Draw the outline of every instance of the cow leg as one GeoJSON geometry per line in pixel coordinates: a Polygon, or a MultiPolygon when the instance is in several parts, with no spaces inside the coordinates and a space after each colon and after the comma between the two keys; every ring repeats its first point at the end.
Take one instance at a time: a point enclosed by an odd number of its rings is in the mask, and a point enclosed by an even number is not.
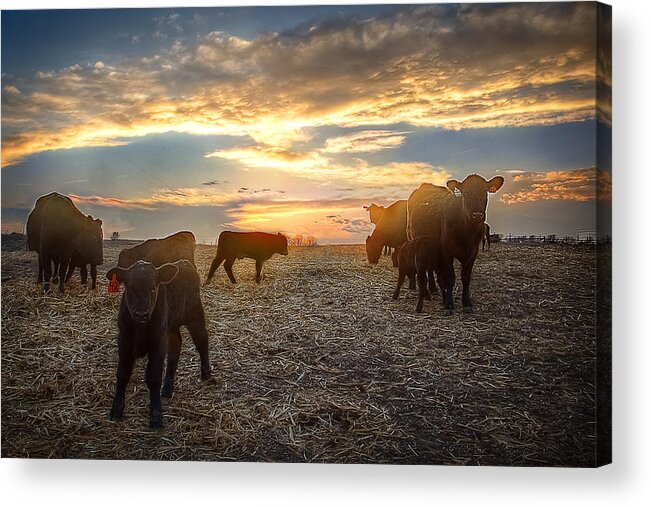
{"type": "Polygon", "coordinates": [[[482,239],[482,251],[486,250],[485,249],[486,239],[484,236],[482,239]]]}
{"type": "Polygon", "coordinates": [[[53,260],[52,262],[53,266],[52,277],[52,283],[58,283],[59,279],[58,272],[59,271],[60,263],[58,262],[53,260]]]}
{"type": "Polygon", "coordinates": [[[428,275],[428,289],[431,295],[439,293],[438,292],[436,283],[435,278],[434,268],[429,268],[427,273],[428,275]]]}
{"type": "Polygon", "coordinates": [[[65,283],[66,275],[69,263],[71,263],[71,259],[65,259],[60,262],[58,271],[59,273],[59,292],[63,294],[65,291],[65,283]]]}
{"type": "Polygon", "coordinates": [[[399,270],[399,273],[397,285],[392,297],[394,300],[398,299],[400,292],[402,286],[406,277],[404,270],[399,270]]]}
{"type": "Polygon", "coordinates": [[[69,281],[73,274],[75,269],[74,263],[70,261],[65,278],[65,282],[67,283],[69,281]]]}
{"type": "Polygon", "coordinates": [[[95,264],[91,264],[90,269],[92,283],[91,288],[94,290],[96,287],[97,271],[97,267],[95,264]]]}
{"type": "Polygon", "coordinates": [[[203,308],[199,306],[187,325],[188,330],[195,346],[199,354],[201,363],[201,379],[205,381],[211,378],[212,374],[209,360],[208,347],[208,334],[205,323],[205,316],[203,308]]]}
{"type": "Polygon", "coordinates": [[[164,355],[161,351],[150,351],[148,357],[148,361],[146,373],[146,381],[149,389],[150,399],[150,428],[161,428],[163,423],[161,395],[161,388],[163,371],[164,355]]]}
{"type": "Polygon", "coordinates": [[[398,252],[399,251],[395,250],[391,253],[392,264],[393,262],[393,267],[398,267],[398,252]]]}
{"type": "Polygon", "coordinates": [[[256,260],[256,283],[260,283],[261,277],[261,273],[263,262],[260,260],[256,260]]]}
{"type": "Polygon", "coordinates": [[[416,311],[418,313],[422,312],[423,305],[423,301],[427,298],[429,298],[429,293],[427,287],[428,280],[427,279],[427,270],[421,266],[419,266],[417,276],[419,295],[418,304],[417,302],[416,311]]]}
{"type": "Polygon", "coordinates": [[[235,261],[235,259],[234,258],[225,259],[224,268],[231,282],[235,285],[236,281],[232,271],[232,267],[235,261]]]}
{"type": "Polygon", "coordinates": [[[413,274],[408,275],[409,281],[408,289],[411,290],[415,290],[416,288],[416,274],[415,273],[413,274]]]}
{"type": "MultiPolygon", "coordinates": [[[[81,284],[86,285],[88,280],[88,269],[86,264],[82,264],[80,267],[80,278],[81,284]]],[[[74,266],[73,269],[74,271],[74,266]]]]}
{"type": "Polygon", "coordinates": [[[181,350],[182,340],[180,330],[177,330],[177,333],[168,333],[168,348],[166,372],[162,392],[162,398],[172,398],[175,377],[181,350]]]}
{"type": "Polygon", "coordinates": [[[39,254],[40,261],[43,271],[43,277],[44,285],[43,289],[45,293],[49,292],[50,286],[50,282],[52,275],[52,261],[50,257],[47,253],[39,254]]]}
{"type": "Polygon", "coordinates": [[[43,266],[40,252],[39,254],[38,261],[38,268],[37,283],[39,284],[43,282],[43,266]]]}
{"type": "Polygon", "coordinates": [[[207,285],[211,280],[215,272],[221,264],[225,259],[222,255],[218,252],[216,256],[213,260],[206,280],[204,284],[205,285],[207,285]]]}
{"type": "MultiPolygon", "coordinates": [[[[123,415],[126,388],[132,374],[135,361],[135,357],[132,351],[125,347],[120,347],[117,371],[117,379],[115,392],[111,410],[108,417],[112,420],[121,419],[123,415]]],[[[119,343],[122,339],[121,336],[118,339],[119,343]]]]}
{"type": "Polygon", "coordinates": [[[465,312],[472,313],[474,310],[471,300],[470,293],[470,283],[472,271],[475,259],[473,259],[462,266],[461,273],[462,284],[463,286],[462,301],[465,312]]]}
{"type": "Polygon", "coordinates": [[[452,315],[454,311],[454,303],[453,292],[455,281],[455,276],[453,259],[450,259],[444,262],[444,267],[442,271],[443,280],[439,279],[443,294],[444,306],[444,315],[452,315]]]}

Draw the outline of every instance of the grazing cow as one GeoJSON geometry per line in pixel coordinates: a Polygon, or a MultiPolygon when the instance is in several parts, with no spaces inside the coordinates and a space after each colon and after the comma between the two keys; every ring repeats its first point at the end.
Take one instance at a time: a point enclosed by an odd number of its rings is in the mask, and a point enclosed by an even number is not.
{"type": "Polygon", "coordinates": [[[421,236],[412,240],[406,242],[398,248],[398,280],[396,288],[393,294],[393,300],[399,298],[400,290],[407,276],[412,281],[415,277],[418,283],[419,297],[415,312],[421,312],[423,307],[423,300],[430,297],[430,292],[435,293],[436,287],[433,274],[436,249],[436,244],[435,239],[431,236],[421,236]],[[428,288],[428,275],[429,277],[429,291],[428,288]]]}
{"type": "Polygon", "coordinates": [[[186,231],[181,231],[161,239],[149,239],[132,247],[122,249],[118,257],[118,266],[127,268],[139,260],[150,262],[156,267],[182,259],[186,259],[196,267],[194,259],[194,255],[196,247],[196,242],[195,237],[192,232],[186,231]]]}
{"type": "MultiPolygon", "coordinates": [[[[366,250],[369,263],[373,264],[377,264],[382,254],[383,248],[387,246],[392,248],[396,248],[406,241],[407,209],[407,200],[400,200],[385,208],[381,215],[372,234],[366,238],[366,250]]],[[[397,267],[397,258],[394,251],[392,255],[393,265],[397,267]]]]}
{"type": "Polygon", "coordinates": [[[373,203],[368,206],[364,206],[364,210],[365,208],[369,213],[369,217],[372,224],[377,224],[380,218],[385,211],[385,207],[377,205],[373,203]]]}
{"type": "Polygon", "coordinates": [[[53,192],[38,199],[27,220],[27,245],[29,250],[37,251],[39,255],[39,267],[38,282],[44,281],[44,291],[49,292],[53,264],[58,274],[60,292],[63,293],[67,269],[74,255],[94,267],[103,263],[103,234],[101,220],[83,214],[76,208],[71,199],[66,196],[53,192]]]}
{"type": "Polygon", "coordinates": [[[490,237],[490,225],[487,223],[485,223],[485,231],[484,236],[482,239],[482,251],[486,251],[484,250],[486,249],[490,250],[490,246],[491,242],[490,237]],[[487,249],[485,246],[488,245],[487,249]]]}
{"type": "Polygon", "coordinates": [[[184,259],[157,267],[148,262],[139,261],[127,268],[117,266],[108,271],[107,277],[110,281],[114,275],[119,282],[125,285],[118,316],[118,360],[116,389],[109,417],[114,420],[122,418],[123,414],[126,388],[131,376],[136,359],[148,355],[146,378],[150,396],[150,428],[160,428],[162,424],[161,388],[164,362],[167,355],[167,365],[162,393],[163,397],[172,398],[173,386],[181,348],[180,326],[186,325],[200,357],[201,380],[207,380],[212,376],[208,355],[208,335],[205,323],[205,316],[200,296],[200,276],[190,261],[184,259]]]}
{"type": "Polygon", "coordinates": [[[256,283],[260,282],[263,263],[277,253],[281,255],[288,255],[287,238],[280,233],[276,235],[259,232],[239,232],[223,231],[219,236],[216,256],[212,262],[205,284],[209,283],[218,267],[224,262],[224,268],[231,282],[235,285],[236,281],[232,271],[232,267],[236,259],[249,258],[256,260],[256,283]]]}
{"type": "Polygon", "coordinates": [[[410,239],[421,236],[430,235],[434,237],[436,244],[435,261],[435,270],[442,293],[446,316],[452,314],[454,309],[453,292],[455,281],[454,262],[455,258],[461,262],[461,276],[463,287],[462,299],[464,310],[468,312],[473,311],[469,287],[473,267],[481,241],[485,234],[485,224],[487,201],[487,194],[496,192],[503,185],[504,177],[497,176],[488,181],[478,175],[472,174],[460,182],[453,180],[448,181],[447,188],[423,185],[410,196],[408,233],[410,239]],[[461,197],[455,197],[454,190],[459,190],[461,197]]]}

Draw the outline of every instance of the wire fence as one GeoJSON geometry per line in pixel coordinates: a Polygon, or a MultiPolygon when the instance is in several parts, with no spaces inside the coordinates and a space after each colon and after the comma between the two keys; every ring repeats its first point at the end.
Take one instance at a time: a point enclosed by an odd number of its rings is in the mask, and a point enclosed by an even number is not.
{"type": "Polygon", "coordinates": [[[600,235],[595,231],[579,231],[576,236],[558,236],[554,234],[550,235],[516,235],[510,234],[506,235],[500,234],[491,235],[491,242],[501,242],[523,244],[567,244],[571,245],[584,244],[611,244],[612,240],[611,235],[600,235]]]}

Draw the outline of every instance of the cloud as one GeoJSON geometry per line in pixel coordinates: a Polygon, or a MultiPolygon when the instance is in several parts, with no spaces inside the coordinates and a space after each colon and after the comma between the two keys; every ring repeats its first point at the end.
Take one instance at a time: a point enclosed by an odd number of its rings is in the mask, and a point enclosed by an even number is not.
{"type": "Polygon", "coordinates": [[[154,191],[149,197],[139,198],[123,198],[94,195],[84,196],[71,194],[70,198],[76,203],[84,205],[90,205],[115,208],[155,210],[163,206],[222,206],[235,203],[252,202],[261,199],[271,199],[281,197],[285,192],[281,190],[273,190],[269,188],[257,189],[241,188],[235,191],[218,190],[209,185],[208,188],[200,187],[161,188],[154,191]]]}
{"type": "Polygon", "coordinates": [[[612,197],[612,189],[611,174],[593,167],[584,169],[563,171],[554,171],[546,173],[524,172],[514,176],[512,185],[515,189],[501,195],[500,200],[509,205],[544,200],[589,201],[593,200],[610,201],[612,197]]]}
{"type": "Polygon", "coordinates": [[[295,151],[268,145],[252,145],[218,150],[205,156],[210,157],[218,157],[238,162],[242,166],[250,168],[276,170],[296,176],[309,178],[316,181],[354,183],[357,187],[376,188],[387,186],[408,187],[417,186],[424,181],[442,185],[452,175],[446,170],[424,162],[393,162],[382,164],[373,164],[361,159],[355,159],[351,164],[345,164],[323,154],[321,150],[305,151],[295,151]]]}
{"type": "MultiPolygon", "coordinates": [[[[212,32],[196,39],[182,38],[185,31],[177,15],[155,20],[153,29],[171,43],[159,52],[142,57],[71,66],[55,72],[43,69],[32,76],[7,77],[2,93],[3,165],[14,164],[35,152],[91,146],[116,146],[143,135],[173,131],[201,135],[250,135],[257,143],[287,148],[304,137],[307,128],[329,125],[366,128],[400,123],[416,126],[434,126],[448,129],[551,124],[595,118],[595,4],[580,3],[554,4],[468,4],[453,8],[438,6],[403,6],[381,17],[332,22],[328,20],[282,33],[264,33],[250,40],[223,32],[212,32]]],[[[399,135],[356,140],[368,152],[401,142],[399,135]]],[[[344,149],[339,139],[331,147],[344,149]]]]}
{"type": "Polygon", "coordinates": [[[328,153],[343,153],[372,152],[399,147],[405,142],[405,136],[411,132],[400,132],[388,130],[366,130],[338,137],[326,139],[325,146],[322,151],[328,153]]]}
{"type": "Polygon", "coordinates": [[[335,224],[339,225],[342,231],[353,234],[370,234],[374,226],[367,220],[358,218],[352,219],[343,217],[339,215],[329,215],[325,218],[328,218],[335,224]]]}

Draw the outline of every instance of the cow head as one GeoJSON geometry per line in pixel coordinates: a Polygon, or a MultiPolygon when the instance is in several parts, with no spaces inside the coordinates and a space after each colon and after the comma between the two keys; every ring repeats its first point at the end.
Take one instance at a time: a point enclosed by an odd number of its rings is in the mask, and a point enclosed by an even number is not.
{"type": "Polygon", "coordinates": [[[367,257],[370,264],[377,264],[381,256],[384,244],[376,238],[372,236],[368,236],[366,239],[366,247],[367,257]]]}
{"type": "Polygon", "coordinates": [[[81,257],[90,264],[99,265],[103,264],[103,238],[102,221],[99,219],[94,219],[90,215],[85,218],[83,227],[76,239],[74,247],[81,257]]]}
{"type": "Polygon", "coordinates": [[[461,203],[463,211],[467,220],[476,224],[484,224],[486,217],[486,210],[488,198],[488,193],[495,193],[503,184],[505,179],[501,176],[496,176],[487,182],[483,177],[475,174],[467,176],[461,183],[456,180],[451,180],[447,182],[447,187],[453,192],[456,188],[461,194],[461,203]]]}
{"type": "Polygon", "coordinates": [[[277,234],[278,242],[278,246],[277,253],[281,254],[282,255],[288,255],[288,246],[287,237],[280,233],[277,234]]]}
{"type": "Polygon", "coordinates": [[[379,220],[385,209],[384,206],[379,206],[373,203],[369,206],[363,206],[369,213],[371,223],[377,224],[379,220]]]}
{"type": "Polygon", "coordinates": [[[180,269],[174,264],[169,263],[156,268],[153,264],[143,261],[139,261],[128,268],[116,267],[109,270],[106,276],[110,281],[114,274],[118,282],[125,284],[125,291],[124,296],[127,308],[134,322],[145,325],[150,319],[156,304],[160,285],[169,284],[177,275],[180,269]]]}

